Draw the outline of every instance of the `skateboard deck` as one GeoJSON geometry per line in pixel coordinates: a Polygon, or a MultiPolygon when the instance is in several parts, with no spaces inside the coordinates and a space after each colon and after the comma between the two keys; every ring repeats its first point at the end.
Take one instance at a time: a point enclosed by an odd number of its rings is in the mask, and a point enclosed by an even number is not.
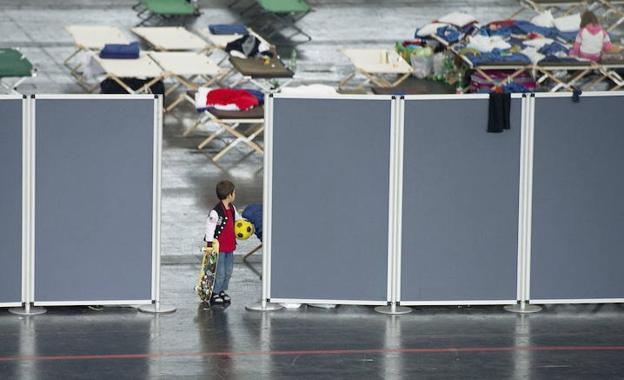
{"type": "Polygon", "coordinates": [[[202,262],[198,278],[198,282],[195,289],[201,301],[204,302],[209,303],[212,296],[213,289],[215,282],[219,253],[207,247],[203,247],[202,250],[203,253],[202,262]]]}

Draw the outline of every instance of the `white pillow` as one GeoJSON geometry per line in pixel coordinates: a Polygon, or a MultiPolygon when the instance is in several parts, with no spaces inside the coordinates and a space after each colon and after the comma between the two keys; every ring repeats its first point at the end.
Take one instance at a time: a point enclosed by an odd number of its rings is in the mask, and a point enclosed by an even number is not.
{"type": "Polygon", "coordinates": [[[436,33],[438,28],[445,26],[449,25],[448,24],[440,23],[435,22],[437,23],[432,23],[424,26],[418,30],[417,36],[420,37],[426,37],[437,34],[436,33]]]}
{"type": "Polygon", "coordinates": [[[554,21],[554,24],[557,29],[562,32],[574,32],[580,30],[581,17],[580,13],[578,13],[573,15],[556,18],[554,21]]]}
{"type": "Polygon", "coordinates": [[[477,21],[473,16],[463,13],[457,12],[453,12],[437,20],[437,22],[449,24],[456,26],[460,28],[477,21]]]}
{"type": "Polygon", "coordinates": [[[542,13],[541,13],[530,20],[530,22],[540,27],[545,27],[549,28],[555,26],[554,24],[554,20],[555,20],[551,12],[552,11],[546,11],[542,13]]]}

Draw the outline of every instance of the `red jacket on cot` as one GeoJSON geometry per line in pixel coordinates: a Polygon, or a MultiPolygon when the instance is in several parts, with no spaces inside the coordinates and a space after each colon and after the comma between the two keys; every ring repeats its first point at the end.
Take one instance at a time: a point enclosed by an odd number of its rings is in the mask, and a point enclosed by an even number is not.
{"type": "Polygon", "coordinates": [[[207,106],[209,107],[217,105],[229,105],[233,104],[237,106],[239,110],[247,110],[255,107],[259,105],[259,100],[246,90],[226,88],[220,88],[210,91],[207,95],[207,106]]]}

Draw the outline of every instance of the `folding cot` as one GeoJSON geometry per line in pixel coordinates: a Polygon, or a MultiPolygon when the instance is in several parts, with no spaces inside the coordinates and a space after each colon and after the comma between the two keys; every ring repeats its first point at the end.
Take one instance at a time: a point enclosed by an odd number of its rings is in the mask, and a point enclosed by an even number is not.
{"type": "Polygon", "coordinates": [[[603,60],[598,62],[581,61],[569,63],[554,63],[546,61],[541,62],[535,67],[541,76],[538,80],[540,84],[549,79],[556,84],[550,88],[549,92],[556,92],[562,90],[572,91],[575,88],[589,88],[598,83],[604,81],[612,82],[615,86],[609,90],[614,91],[624,88],[624,79],[615,70],[624,68],[624,61],[614,60],[603,60]],[[580,84],[581,80],[592,73],[597,75],[595,79],[586,83],[580,84]],[[562,77],[555,74],[555,72],[568,72],[568,75],[562,77]]]}
{"type": "Polygon", "coordinates": [[[379,87],[375,86],[371,89],[374,95],[398,95],[443,94],[455,94],[456,88],[450,85],[437,81],[425,79],[411,78],[394,87],[379,87]]]}
{"type": "Polygon", "coordinates": [[[97,26],[75,25],[65,26],[66,31],[73,37],[75,48],[73,53],[64,61],[64,65],[70,70],[70,74],[74,77],[80,86],[90,92],[93,92],[93,87],[88,84],[87,79],[84,74],[85,65],[83,62],[79,63],[71,63],[80,53],[91,53],[101,50],[107,44],[128,44],[130,41],[119,28],[108,26],[97,26]]]}
{"type": "Polygon", "coordinates": [[[225,132],[235,138],[213,156],[212,160],[216,162],[220,159],[229,151],[241,142],[247,145],[256,152],[262,155],[264,151],[263,147],[258,144],[254,141],[264,130],[264,107],[256,107],[252,109],[244,111],[226,111],[209,108],[203,111],[204,116],[197,121],[194,126],[184,132],[184,136],[187,136],[201,126],[210,123],[214,123],[220,128],[211,134],[198,145],[198,149],[202,149],[225,132]],[[240,131],[241,127],[246,125],[251,128],[246,134],[240,131]]]}
{"type": "Polygon", "coordinates": [[[194,51],[205,52],[210,49],[210,44],[194,33],[182,27],[133,27],[132,31],[150,44],[154,50],[163,51],[194,51]]]}
{"type": "Polygon", "coordinates": [[[138,26],[145,25],[152,23],[157,23],[162,20],[193,16],[198,16],[200,13],[197,7],[191,4],[186,0],[141,0],[132,7],[137,13],[137,17],[141,20],[138,26]]]}
{"type": "MultiPolygon", "coordinates": [[[[217,63],[220,65],[229,57],[225,51],[227,44],[236,40],[244,36],[241,34],[213,34],[208,27],[197,30],[199,31],[197,32],[208,41],[211,49],[216,49],[220,50],[225,54],[224,58],[217,63]]],[[[252,35],[257,38],[260,42],[270,46],[275,50],[274,45],[268,42],[253,30],[250,28],[246,28],[248,34],[252,35]]]]}
{"type": "Polygon", "coordinates": [[[18,50],[10,48],[0,49],[0,86],[13,94],[19,94],[16,88],[26,80],[36,75],[36,70],[28,59],[18,50]],[[9,84],[6,80],[9,78],[18,78],[15,82],[9,84]]]}
{"type": "Polygon", "coordinates": [[[589,7],[593,0],[519,0],[521,8],[510,17],[510,20],[526,10],[532,10],[539,13],[547,11],[555,12],[560,11],[563,15],[567,15],[581,11],[589,7]]]}
{"type": "MultiPolygon", "coordinates": [[[[208,27],[197,30],[200,35],[205,38],[210,43],[211,47],[223,50],[226,48],[227,44],[240,38],[244,35],[240,34],[213,34],[208,27]]],[[[247,28],[247,33],[256,37],[259,41],[268,45],[272,46],[274,45],[270,43],[251,28],[247,28]]]]}
{"type": "Polygon", "coordinates": [[[396,51],[387,49],[345,49],[341,51],[351,62],[356,69],[344,78],[339,85],[339,89],[344,89],[345,85],[355,77],[358,73],[366,77],[366,82],[357,87],[362,89],[369,83],[379,87],[394,87],[400,84],[408,78],[413,72],[412,68],[396,51]],[[387,75],[399,76],[392,82],[383,77],[387,75]]]}
{"type": "Polygon", "coordinates": [[[163,70],[162,78],[167,79],[173,79],[176,83],[166,91],[165,96],[170,95],[178,86],[183,86],[185,89],[176,99],[165,108],[167,112],[173,109],[186,99],[193,104],[194,100],[188,96],[187,91],[194,90],[201,86],[209,86],[221,80],[227,72],[209,59],[206,55],[196,52],[148,52],[148,56],[158,64],[163,70]]]}
{"type": "Polygon", "coordinates": [[[243,76],[242,80],[236,82],[237,85],[245,81],[251,82],[266,92],[279,92],[281,88],[286,87],[293,79],[295,73],[285,66],[278,57],[273,57],[266,62],[262,59],[258,58],[249,58],[245,59],[236,57],[230,57],[229,60],[235,70],[243,76]]]}
{"type": "MultiPolygon", "coordinates": [[[[256,0],[248,4],[241,10],[240,14],[254,20],[264,19],[263,16],[269,16],[275,23],[265,22],[263,26],[260,30],[266,32],[268,37],[289,30],[293,30],[293,33],[284,37],[290,39],[298,35],[304,36],[308,42],[313,38],[296,24],[313,10],[305,0],[256,0]]],[[[229,5],[230,8],[242,1],[237,0],[229,5]]]]}
{"type": "MultiPolygon", "coordinates": [[[[106,78],[114,81],[130,94],[137,94],[149,92],[150,87],[167,76],[167,73],[163,71],[153,59],[151,59],[147,53],[142,52],[138,59],[103,59],[95,55],[93,57],[103,70],[106,78]],[[123,78],[137,78],[150,79],[137,89],[133,89],[123,82],[123,78]]],[[[92,91],[96,88],[95,86],[92,91]]]]}
{"type": "Polygon", "coordinates": [[[606,11],[601,17],[606,18],[612,14],[614,14],[616,18],[614,22],[610,23],[607,28],[607,31],[612,31],[624,22],[624,0],[598,0],[599,5],[606,11]]]}
{"type": "Polygon", "coordinates": [[[489,62],[474,62],[465,54],[463,54],[454,47],[450,46],[448,50],[458,57],[467,65],[469,69],[479,73],[484,78],[496,86],[503,86],[511,82],[519,76],[531,70],[532,66],[528,60],[520,60],[500,62],[493,61],[489,62]],[[495,70],[500,73],[502,73],[502,77],[496,78],[489,74],[489,70],[495,70]]]}

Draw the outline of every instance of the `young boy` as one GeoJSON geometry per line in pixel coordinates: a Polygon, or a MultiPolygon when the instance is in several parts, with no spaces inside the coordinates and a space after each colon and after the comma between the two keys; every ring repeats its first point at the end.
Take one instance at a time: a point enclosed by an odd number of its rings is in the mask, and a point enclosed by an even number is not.
{"type": "Polygon", "coordinates": [[[233,203],[235,199],[235,188],[232,182],[225,180],[219,182],[216,187],[216,192],[219,202],[209,214],[207,221],[206,233],[204,238],[209,248],[218,245],[219,253],[217,265],[217,271],[211,299],[211,303],[216,304],[222,304],[231,302],[230,296],[224,291],[228,290],[229,281],[232,275],[234,260],[234,252],[236,248],[235,226],[235,220],[237,217],[237,213],[233,203]],[[218,244],[214,244],[215,240],[218,244]]]}

